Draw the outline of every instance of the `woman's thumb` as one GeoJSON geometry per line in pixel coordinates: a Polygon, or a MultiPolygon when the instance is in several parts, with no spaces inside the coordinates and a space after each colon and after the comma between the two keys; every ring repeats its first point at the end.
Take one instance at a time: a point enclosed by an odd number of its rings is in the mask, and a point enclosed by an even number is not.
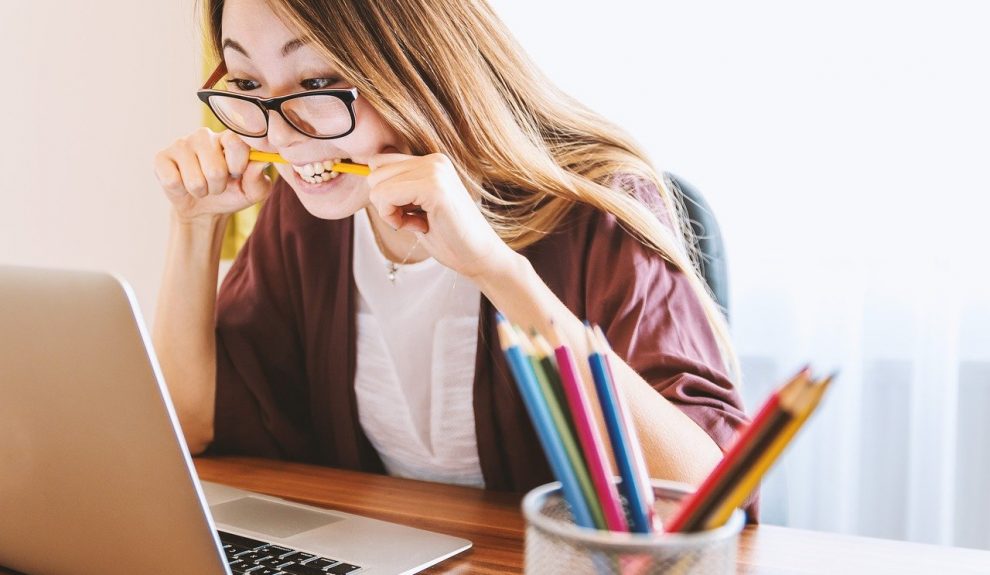
{"type": "Polygon", "coordinates": [[[264,200],[269,194],[273,188],[271,178],[264,172],[272,164],[264,162],[250,162],[246,168],[241,179],[241,187],[245,197],[253,204],[264,200]]]}

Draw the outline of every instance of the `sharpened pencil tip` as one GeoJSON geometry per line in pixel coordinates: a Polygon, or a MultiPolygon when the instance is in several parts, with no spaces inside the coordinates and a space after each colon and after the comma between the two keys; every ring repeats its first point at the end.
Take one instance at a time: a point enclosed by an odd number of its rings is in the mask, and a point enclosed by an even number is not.
{"type": "Polygon", "coordinates": [[[497,322],[497,332],[500,346],[504,351],[519,344],[514,329],[503,317],[497,322]]]}

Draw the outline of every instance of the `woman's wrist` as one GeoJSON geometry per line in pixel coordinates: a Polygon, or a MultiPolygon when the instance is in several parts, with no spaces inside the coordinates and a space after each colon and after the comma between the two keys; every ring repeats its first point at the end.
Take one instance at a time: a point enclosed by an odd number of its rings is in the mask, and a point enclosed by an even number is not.
{"type": "Polygon", "coordinates": [[[479,273],[469,277],[490,300],[497,301],[502,290],[512,288],[513,280],[524,276],[533,269],[528,259],[505,245],[504,249],[500,249],[487,260],[479,273]]]}
{"type": "Polygon", "coordinates": [[[171,226],[169,256],[170,263],[174,264],[180,261],[187,265],[197,266],[197,262],[204,264],[210,271],[214,271],[218,264],[224,236],[229,215],[223,214],[210,215],[193,218],[184,218],[173,212],[171,218],[171,226]]]}
{"type": "Polygon", "coordinates": [[[177,229],[186,233],[199,234],[205,234],[212,236],[219,231],[222,233],[231,214],[205,214],[192,217],[186,217],[181,215],[176,211],[172,209],[171,216],[172,225],[177,229]]]}

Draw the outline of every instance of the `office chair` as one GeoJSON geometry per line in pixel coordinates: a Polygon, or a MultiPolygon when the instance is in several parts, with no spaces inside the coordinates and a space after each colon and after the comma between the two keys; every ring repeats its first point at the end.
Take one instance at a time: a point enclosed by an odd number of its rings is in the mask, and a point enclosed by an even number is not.
{"type": "Polygon", "coordinates": [[[727,321],[729,317],[729,308],[727,264],[722,237],[718,223],[711,209],[700,192],[686,181],[669,172],[665,172],[664,176],[671,190],[679,197],[686,209],[686,214],[695,236],[695,243],[699,253],[699,267],[702,275],[714,295],[716,303],[720,306],[727,321]]]}

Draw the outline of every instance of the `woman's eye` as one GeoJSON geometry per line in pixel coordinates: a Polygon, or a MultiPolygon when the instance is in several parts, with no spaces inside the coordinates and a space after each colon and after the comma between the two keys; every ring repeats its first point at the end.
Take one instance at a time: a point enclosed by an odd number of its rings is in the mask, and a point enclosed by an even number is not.
{"type": "Polygon", "coordinates": [[[340,78],[314,78],[303,80],[300,84],[304,89],[309,90],[326,89],[340,81],[340,78]]]}
{"type": "Polygon", "coordinates": [[[256,82],[251,80],[239,79],[230,79],[227,83],[231,85],[240,91],[251,91],[256,89],[261,86],[256,82]]]}

